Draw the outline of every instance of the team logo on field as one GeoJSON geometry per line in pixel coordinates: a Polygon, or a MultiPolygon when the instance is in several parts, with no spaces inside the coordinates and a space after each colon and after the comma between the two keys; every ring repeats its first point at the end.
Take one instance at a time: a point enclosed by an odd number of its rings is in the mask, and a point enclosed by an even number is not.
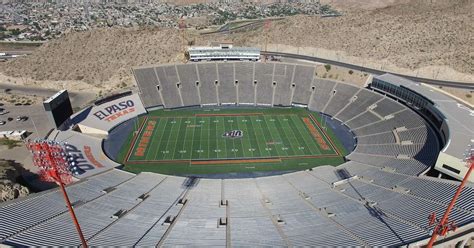
{"type": "Polygon", "coordinates": [[[243,135],[243,131],[239,130],[231,130],[233,131],[226,132],[222,135],[223,137],[238,138],[242,137],[243,135]]]}

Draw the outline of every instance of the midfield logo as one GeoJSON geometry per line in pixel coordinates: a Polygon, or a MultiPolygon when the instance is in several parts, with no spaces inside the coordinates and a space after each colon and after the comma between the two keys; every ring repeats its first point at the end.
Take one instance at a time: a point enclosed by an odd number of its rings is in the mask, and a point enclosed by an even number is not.
{"type": "Polygon", "coordinates": [[[222,135],[223,137],[238,138],[243,137],[243,131],[239,130],[231,130],[233,131],[226,132],[222,135]]]}

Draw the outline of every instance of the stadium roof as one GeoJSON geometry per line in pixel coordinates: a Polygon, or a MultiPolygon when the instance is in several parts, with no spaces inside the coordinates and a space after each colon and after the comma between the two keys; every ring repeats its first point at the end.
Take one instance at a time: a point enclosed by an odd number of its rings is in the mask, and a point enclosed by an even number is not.
{"type": "Polygon", "coordinates": [[[414,82],[407,79],[390,74],[386,74],[375,77],[392,84],[406,87],[420,94],[434,102],[435,106],[444,116],[449,127],[450,137],[442,151],[445,153],[460,159],[463,159],[467,145],[474,143],[474,132],[472,125],[474,122],[474,110],[458,102],[452,98],[426,85],[414,82]]]}

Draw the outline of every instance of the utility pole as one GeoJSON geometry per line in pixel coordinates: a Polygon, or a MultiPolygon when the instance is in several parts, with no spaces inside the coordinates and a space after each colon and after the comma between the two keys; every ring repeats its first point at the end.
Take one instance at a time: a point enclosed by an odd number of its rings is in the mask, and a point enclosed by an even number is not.
{"type": "MultiPolygon", "coordinates": [[[[264,47],[264,51],[267,52],[268,38],[268,34],[271,22],[267,19],[268,20],[265,20],[264,26],[265,42],[264,47]]],[[[264,57],[264,62],[266,62],[267,58],[266,54],[264,57]]]]}

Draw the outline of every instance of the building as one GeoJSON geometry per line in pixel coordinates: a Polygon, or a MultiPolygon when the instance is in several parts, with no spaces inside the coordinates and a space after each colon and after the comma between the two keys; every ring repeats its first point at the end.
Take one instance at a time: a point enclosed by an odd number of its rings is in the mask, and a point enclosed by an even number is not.
{"type": "Polygon", "coordinates": [[[214,61],[218,60],[223,61],[233,60],[250,61],[260,61],[260,48],[244,47],[235,47],[231,44],[224,43],[217,46],[203,47],[189,47],[186,54],[188,58],[188,60],[196,62],[201,61],[214,61]]]}

